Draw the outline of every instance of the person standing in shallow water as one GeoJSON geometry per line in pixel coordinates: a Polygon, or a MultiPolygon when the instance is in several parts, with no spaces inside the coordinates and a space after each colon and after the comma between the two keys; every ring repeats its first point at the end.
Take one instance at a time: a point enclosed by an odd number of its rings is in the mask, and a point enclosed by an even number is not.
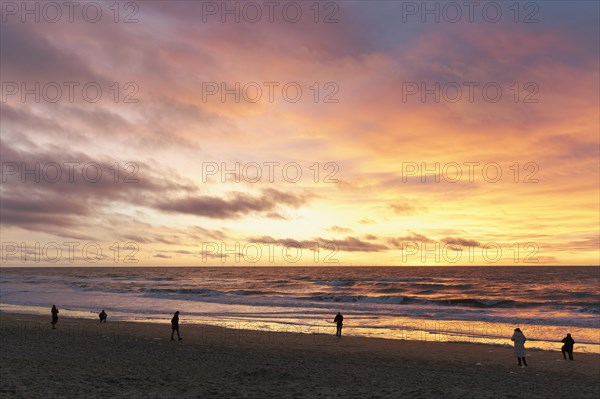
{"type": "Polygon", "coordinates": [[[178,340],[182,340],[179,333],[179,311],[176,311],[174,314],[173,318],[171,320],[172,327],[171,340],[174,340],[173,336],[175,332],[177,332],[178,340]]]}
{"type": "Polygon", "coordinates": [[[338,313],[335,317],[333,322],[336,323],[336,336],[341,337],[342,333],[343,323],[343,317],[339,311],[338,313]]]}
{"type": "Polygon", "coordinates": [[[526,339],[525,335],[521,332],[520,328],[515,328],[514,333],[511,339],[514,343],[514,354],[516,358],[517,356],[518,361],[518,365],[522,367],[524,366],[528,366],[525,357],[525,347],[524,347],[526,339]]]}
{"type": "Polygon", "coordinates": [[[568,333],[565,338],[564,338],[560,341],[564,344],[561,349],[563,356],[563,357],[566,361],[566,355],[568,352],[569,358],[570,360],[574,360],[573,357],[573,349],[575,342],[572,337],[570,333],[568,333]]]}
{"type": "Polygon", "coordinates": [[[51,325],[52,323],[52,329],[55,329],[55,326],[58,321],[58,315],[59,311],[57,307],[54,305],[53,305],[51,310],[52,318],[51,325]]]}

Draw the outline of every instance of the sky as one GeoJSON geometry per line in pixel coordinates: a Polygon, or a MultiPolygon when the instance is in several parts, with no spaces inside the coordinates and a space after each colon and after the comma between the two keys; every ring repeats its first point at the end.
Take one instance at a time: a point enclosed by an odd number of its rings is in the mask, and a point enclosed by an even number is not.
{"type": "Polygon", "coordinates": [[[600,197],[599,3],[594,1],[474,2],[471,9],[460,2],[248,2],[138,1],[116,3],[82,2],[71,10],[61,2],[2,2],[0,46],[2,181],[0,187],[2,266],[201,266],[516,265],[599,265],[600,197]]]}

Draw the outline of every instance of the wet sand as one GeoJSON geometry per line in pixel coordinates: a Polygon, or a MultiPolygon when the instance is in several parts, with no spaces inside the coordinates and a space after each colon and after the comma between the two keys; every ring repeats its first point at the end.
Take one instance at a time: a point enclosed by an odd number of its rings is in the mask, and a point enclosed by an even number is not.
{"type": "Polygon", "coordinates": [[[563,361],[559,342],[556,352],[529,350],[528,357],[529,368],[518,368],[511,348],[479,344],[405,341],[328,335],[257,332],[185,324],[185,316],[181,318],[182,341],[171,341],[169,318],[164,324],[112,322],[100,325],[98,321],[61,317],[55,331],[51,329],[49,317],[0,313],[0,394],[2,398],[23,397],[106,398],[110,397],[191,398],[339,398],[600,398],[600,355],[575,353],[575,361],[563,361]]]}

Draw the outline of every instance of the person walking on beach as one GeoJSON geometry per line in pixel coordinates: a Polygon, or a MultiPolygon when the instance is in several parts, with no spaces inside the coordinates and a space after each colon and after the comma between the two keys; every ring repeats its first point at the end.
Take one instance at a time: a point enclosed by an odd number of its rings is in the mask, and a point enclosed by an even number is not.
{"type": "Polygon", "coordinates": [[[336,335],[337,337],[341,337],[342,333],[343,323],[343,317],[339,311],[338,313],[335,317],[333,322],[336,323],[336,335]]]}
{"type": "Polygon", "coordinates": [[[178,340],[182,340],[179,333],[179,311],[176,311],[174,314],[173,318],[171,320],[172,327],[171,340],[174,340],[173,336],[175,332],[177,332],[178,340]]]}
{"type": "Polygon", "coordinates": [[[105,324],[107,319],[107,314],[104,309],[99,313],[99,315],[100,323],[104,322],[105,324]]]}
{"type": "Polygon", "coordinates": [[[560,341],[564,344],[561,349],[563,356],[564,360],[566,360],[566,355],[568,352],[569,358],[570,360],[574,360],[573,357],[573,349],[575,342],[572,337],[570,333],[568,333],[565,338],[564,338],[560,341]]]}
{"type": "Polygon", "coordinates": [[[524,347],[526,339],[525,335],[521,332],[520,328],[515,328],[514,333],[511,339],[514,343],[514,354],[516,358],[517,356],[518,361],[518,365],[521,367],[528,366],[525,357],[525,347],[524,347]]]}
{"type": "Polygon", "coordinates": [[[51,311],[52,319],[51,323],[52,325],[52,329],[55,329],[55,326],[58,321],[58,315],[59,311],[57,307],[54,305],[53,304],[51,311]]]}

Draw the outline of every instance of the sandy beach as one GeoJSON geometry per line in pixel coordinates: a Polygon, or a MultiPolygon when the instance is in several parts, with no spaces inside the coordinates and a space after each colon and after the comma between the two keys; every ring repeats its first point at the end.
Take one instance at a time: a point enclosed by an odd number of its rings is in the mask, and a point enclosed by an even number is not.
{"type": "Polygon", "coordinates": [[[326,335],[256,332],[186,324],[183,316],[181,324],[182,341],[171,341],[168,319],[164,324],[115,322],[100,325],[97,321],[62,317],[54,331],[50,328],[49,317],[1,313],[0,321],[2,347],[0,368],[1,394],[3,398],[16,397],[32,398],[39,397],[141,397],[164,398],[176,397],[311,398],[341,397],[370,398],[560,398],[564,397],[597,398],[600,394],[600,355],[575,353],[575,361],[563,361],[557,343],[557,352],[528,350],[529,368],[518,368],[510,348],[490,345],[392,340],[326,335]]]}

